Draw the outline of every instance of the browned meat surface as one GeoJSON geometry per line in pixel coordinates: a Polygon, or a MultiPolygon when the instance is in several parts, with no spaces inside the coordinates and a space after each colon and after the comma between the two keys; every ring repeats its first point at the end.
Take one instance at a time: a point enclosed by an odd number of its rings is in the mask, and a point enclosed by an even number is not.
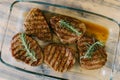
{"type": "Polygon", "coordinates": [[[52,35],[50,31],[49,27],[43,15],[42,16],[42,11],[41,13],[40,9],[36,8],[32,8],[34,9],[31,9],[26,17],[25,21],[24,22],[25,30],[26,34],[31,35],[33,35],[37,37],[41,40],[50,41],[52,39],[52,35]]]}
{"type": "Polygon", "coordinates": [[[69,68],[70,70],[73,65],[74,65],[75,61],[75,57],[74,57],[72,49],[69,48],[64,45],[58,44],[50,44],[46,46],[44,50],[44,62],[47,64],[56,71],[61,72],[65,72],[69,70],[69,68]]]}
{"type": "Polygon", "coordinates": [[[32,66],[35,66],[40,65],[43,61],[43,54],[41,49],[37,42],[35,40],[28,36],[23,33],[19,33],[17,34],[12,38],[11,45],[12,56],[16,59],[24,62],[32,66]]]}
{"type": "Polygon", "coordinates": [[[105,65],[105,64],[107,60],[107,56],[106,52],[104,48],[104,46],[96,46],[94,52],[93,50],[91,58],[89,57],[85,57],[86,54],[88,49],[89,49],[89,46],[93,45],[96,41],[94,38],[86,36],[82,37],[80,40],[79,38],[77,45],[78,43],[79,57],[79,62],[81,67],[87,69],[91,70],[92,69],[96,69],[100,68],[105,65]]]}
{"type": "Polygon", "coordinates": [[[51,26],[54,31],[57,35],[62,43],[75,43],[77,40],[79,38],[85,33],[86,29],[86,28],[85,24],[81,22],[81,21],[74,18],[68,17],[69,16],[65,16],[61,15],[63,16],[55,16],[50,19],[51,26]],[[73,28],[77,31],[81,33],[82,34],[78,35],[77,34],[73,32],[69,29],[65,27],[66,23],[65,25],[61,25],[60,21],[63,20],[67,22],[68,24],[66,25],[70,26],[69,25],[73,27],[71,28],[73,28]]]}

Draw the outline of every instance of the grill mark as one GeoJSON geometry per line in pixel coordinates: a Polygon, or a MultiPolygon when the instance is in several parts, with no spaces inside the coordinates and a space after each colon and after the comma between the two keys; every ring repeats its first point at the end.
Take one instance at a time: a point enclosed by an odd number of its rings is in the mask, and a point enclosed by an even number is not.
{"type": "Polygon", "coordinates": [[[28,22],[33,23],[30,21],[38,21],[36,23],[40,21],[44,20],[44,19],[43,15],[41,15],[35,16],[30,14],[30,17],[27,17],[29,18],[25,21],[28,22]]]}
{"type": "Polygon", "coordinates": [[[25,62],[26,64],[26,60],[27,56],[21,56],[20,59],[21,60],[25,62]]]}
{"type": "Polygon", "coordinates": [[[33,40],[26,42],[29,44],[30,48],[31,49],[36,46],[40,46],[35,44],[37,44],[37,42],[35,41],[31,41],[33,40]]]}
{"type": "Polygon", "coordinates": [[[29,33],[40,33],[38,32],[43,33],[51,33],[49,32],[51,31],[46,28],[40,28],[36,29],[32,29],[26,30],[28,34],[29,33]]]}
{"type": "Polygon", "coordinates": [[[72,58],[73,60],[72,56],[72,52],[71,54],[69,50],[69,54],[68,59],[66,63],[65,67],[68,71],[68,67],[69,69],[70,67],[71,63],[70,65],[72,58]]]}
{"type": "MultiPolygon", "coordinates": [[[[44,40],[48,40],[52,39],[51,34],[47,33],[34,33],[34,35],[35,35],[40,39],[44,40]],[[44,35],[44,36],[43,37],[43,35],[44,35]]],[[[25,33],[29,35],[31,33],[25,33]]]]}
{"type": "Polygon", "coordinates": [[[20,51],[24,49],[24,47],[23,49],[21,45],[21,47],[19,46],[14,49],[12,49],[14,53],[18,53],[20,51]]]}
{"type": "Polygon", "coordinates": [[[42,62],[42,59],[38,59],[38,62],[37,60],[35,65],[40,64],[38,63],[42,62]]]}
{"type": "MultiPolygon", "coordinates": [[[[64,64],[64,70],[62,71],[66,71],[70,63],[68,59],[65,66],[64,64]]],[[[68,58],[69,58],[69,57],[68,56],[68,58]]]]}
{"type": "Polygon", "coordinates": [[[61,42],[66,43],[74,43],[76,41],[76,37],[74,36],[68,36],[65,34],[57,33],[56,31],[57,36],[63,39],[60,39],[61,42]],[[60,34],[62,35],[59,35],[60,34]]]}
{"type": "Polygon", "coordinates": [[[46,61],[48,61],[48,58],[46,56],[47,56],[51,53],[49,51],[51,50],[52,46],[51,45],[47,45],[49,46],[45,47],[44,51],[45,57],[44,55],[46,61]]]}
{"type": "Polygon", "coordinates": [[[50,55],[52,55],[52,56],[49,62],[51,66],[54,64],[55,60],[55,56],[58,51],[57,45],[56,47],[55,45],[54,53],[50,55]]]}
{"type": "Polygon", "coordinates": [[[37,8],[34,8],[30,10],[28,14],[28,15],[32,15],[31,16],[27,16],[28,18],[32,16],[33,17],[42,16],[42,15],[41,11],[37,8]]]}
{"type": "Polygon", "coordinates": [[[61,68],[60,70],[62,73],[65,68],[64,66],[65,66],[67,61],[70,54],[70,53],[67,52],[67,48],[65,51],[65,53],[66,53],[61,64],[63,63],[62,67],[61,68]]]}
{"type": "Polygon", "coordinates": [[[82,62],[82,65],[91,66],[89,67],[97,65],[101,65],[106,62],[105,61],[104,59],[98,62],[94,63],[92,63],[92,62],[88,64],[89,63],[84,62],[83,64],[82,62]]]}
{"type": "Polygon", "coordinates": [[[107,56],[107,54],[105,52],[104,48],[99,50],[100,52],[101,53],[103,54],[101,56],[100,54],[101,57],[106,58],[107,56]],[[103,52],[104,52],[105,53],[103,53],[103,52]]]}
{"type": "MultiPolygon", "coordinates": [[[[25,29],[26,31],[34,31],[34,30],[38,30],[38,33],[39,31],[43,31],[41,29],[46,29],[48,32],[50,32],[49,28],[47,28],[45,25],[36,26],[37,27],[29,26],[30,27],[25,29]]],[[[35,26],[35,25],[34,25],[35,26]]]]}
{"type": "Polygon", "coordinates": [[[106,60],[104,59],[100,59],[102,60],[99,59],[97,60],[93,60],[89,61],[91,60],[87,61],[82,61],[81,63],[86,65],[93,64],[93,65],[98,63],[103,62],[106,60]]]}
{"type": "Polygon", "coordinates": [[[55,53],[56,46],[52,46],[51,51],[50,49],[50,54],[47,56],[49,56],[48,59],[48,63],[50,64],[52,58],[55,53]]]}
{"type": "MultiPolygon", "coordinates": [[[[71,41],[71,40],[76,40],[76,37],[71,37],[70,39],[70,36],[65,36],[67,35],[61,36],[63,35],[59,36],[64,40],[64,39],[67,40],[67,39],[71,41]]],[[[76,41],[74,41],[74,42],[75,42],[76,41]]]]}
{"type": "Polygon", "coordinates": [[[70,69],[75,61],[75,59],[73,60],[71,60],[69,65],[67,69],[68,71],[70,69]]]}
{"type": "Polygon", "coordinates": [[[36,20],[31,20],[35,22],[32,22],[28,21],[30,22],[25,22],[24,26],[25,24],[25,28],[29,29],[27,30],[32,29],[36,28],[35,29],[37,28],[41,28],[40,25],[47,25],[43,22],[42,22],[38,19],[36,20]],[[28,23],[29,23],[29,24],[28,25],[28,23]]]}
{"type": "Polygon", "coordinates": [[[25,39],[26,37],[26,42],[28,43],[31,42],[29,43],[34,42],[36,42],[30,37],[26,36],[25,39]]]}
{"type": "Polygon", "coordinates": [[[48,35],[51,39],[51,34],[47,33],[40,33],[36,36],[41,37],[47,38],[48,35]],[[41,35],[45,35],[46,36],[41,36],[41,35]]]}
{"type": "Polygon", "coordinates": [[[20,56],[26,57],[26,51],[20,51],[19,56],[22,57],[20,56]]]}
{"type": "MultiPolygon", "coordinates": [[[[61,68],[60,66],[58,70],[61,72],[63,72],[61,71],[65,68],[63,68],[64,64],[67,60],[68,59],[64,56],[63,55],[61,62],[60,61],[61,68]]],[[[70,53],[66,53],[65,51],[65,55],[68,54],[70,53]]]]}
{"type": "Polygon", "coordinates": [[[68,36],[76,37],[74,36],[76,35],[71,32],[65,29],[57,28],[59,29],[55,29],[56,33],[59,33],[59,35],[65,36],[63,35],[68,36]]]}
{"type": "Polygon", "coordinates": [[[36,47],[36,51],[37,49],[36,54],[37,59],[43,60],[44,56],[43,58],[43,54],[38,54],[41,53],[42,53],[42,49],[38,47],[36,47]]]}
{"type": "Polygon", "coordinates": [[[57,67],[56,66],[58,65],[58,61],[60,54],[59,56],[61,48],[58,47],[57,50],[56,56],[55,54],[54,57],[56,59],[53,59],[54,62],[52,66],[57,72],[57,67]]]}
{"type": "MultiPolygon", "coordinates": [[[[30,24],[38,23],[43,20],[44,20],[44,17],[42,15],[34,16],[30,15],[30,17],[27,17],[26,22],[25,20],[26,25],[28,21],[30,24]],[[36,21],[37,22],[32,22],[32,21],[36,21]]],[[[45,23],[47,22],[45,21],[44,21],[45,23]]]]}
{"type": "Polygon", "coordinates": [[[59,66],[59,60],[61,56],[61,50],[62,52],[61,47],[59,47],[59,54],[58,58],[57,58],[55,63],[53,64],[55,64],[53,68],[57,71],[59,66]]]}
{"type": "Polygon", "coordinates": [[[14,47],[11,47],[12,50],[13,48],[13,50],[20,46],[21,47],[23,46],[18,44],[22,44],[19,42],[15,42],[10,45],[14,47]]]}
{"type": "MultiPolygon", "coordinates": [[[[51,60],[51,64],[49,64],[53,67],[54,67],[56,60],[57,62],[57,58],[59,55],[59,48],[56,48],[55,50],[55,54],[53,56],[51,60]]],[[[57,47],[57,46],[56,45],[56,47],[57,47]]]]}
{"type": "Polygon", "coordinates": [[[21,41],[19,37],[20,36],[16,36],[16,40],[15,37],[13,40],[12,38],[11,44],[20,43],[21,43],[21,41]]]}
{"type": "Polygon", "coordinates": [[[31,43],[30,45],[30,49],[35,51],[36,49],[37,51],[36,47],[37,49],[37,46],[40,46],[35,44],[37,43],[31,43]]]}
{"type": "Polygon", "coordinates": [[[24,61],[26,62],[24,63],[31,64],[30,61],[32,60],[28,57],[26,57],[24,61]]]}
{"type": "Polygon", "coordinates": [[[17,53],[13,55],[14,57],[19,59],[19,53],[18,55],[17,53]]]}
{"type": "Polygon", "coordinates": [[[35,46],[39,46],[35,44],[37,43],[30,38],[26,37],[26,41],[27,39],[26,43],[29,44],[30,48],[30,49],[35,46]]]}
{"type": "MultiPolygon", "coordinates": [[[[57,32],[67,36],[75,36],[75,34],[74,34],[70,31],[64,28],[59,28],[55,30],[57,31],[57,32]]],[[[59,25],[59,27],[60,27],[60,26],[59,25]]]]}
{"type": "Polygon", "coordinates": [[[62,65],[61,64],[63,60],[64,55],[66,51],[65,52],[65,47],[61,46],[60,46],[62,49],[60,55],[60,57],[58,61],[59,61],[57,67],[58,71],[61,71],[59,69],[62,67],[58,65],[62,65]]]}
{"type": "Polygon", "coordinates": [[[23,61],[25,60],[26,55],[26,51],[20,51],[19,54],[18,54],[14,57],[18,57],[16,58],[19,59],[23,61]]]}
{"type": "Polygon", "coordinates": [[[12,47],[10,48],[13,49],[19,46],[20,43],[21,45],[21,43],[20,39],[16,40],[13,40],[11,44],[11,46],[14,46],[12,47]]]}

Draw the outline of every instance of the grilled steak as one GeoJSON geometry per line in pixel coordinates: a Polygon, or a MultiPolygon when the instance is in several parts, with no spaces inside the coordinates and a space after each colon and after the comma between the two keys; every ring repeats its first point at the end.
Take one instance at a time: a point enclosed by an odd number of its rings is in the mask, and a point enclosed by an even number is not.
{"type": "Polygon", "coordinates": [[[69,70],[73,65],[75,62],[75,57],[74,57],[72,49],[69,48],[64,45],[58,44],[50,44],[46,46],[44,50],[44,62],[47,64],[56,71],[61,72],[65,72],[69,70]]]}
{"type": "Polygon", "coordinates": [[[81,22],[81,21],[71,17],[65,16],[61,15],[63,16],[55,16],[50,19],[50,22],[52,26],[51,26],[54,31],[57,35],[62,43],[75,43],[77,40],[79,38],[85,33],[86,29],[86,28],[85,24],[81,22]]]}
{"type": "Polygon", "coordinates": [[[83,36],[80,40],[79,38],[77,45],[78,43],[79,57],[79,62],[81,67],[87,69],[91,70],[92,69],[96,69],[100,68],[105,65],[105,64],[107,60],[107,56],[106,52],[104,48],[104,46],[97,45],[101,43],[100,42],[91,37],[87,36],[83,36]]]}
{"type": "Polygon", "coordinates": [[[41,49],[37,42],[35,40],[23,33],[19,33],[17,34],[12,38],[11,45],[12,56],[16,59],[24,62],[32,66],[36,66],[41,64],[43,61],[43,54],[41,49]]]}
{"type": "Polygon", "coordinates": [[[42,16],[42,11],[41,13],[40,9],[36,8],[32,8],[34,9],[31,9],[26,17],[26,18],[24,23],[25,29],[26,34],[31,35],[33,35],[37,37],[41,40],[50,41],[52,39],[52,35],[50,31],[49,27],[43,15],[42,16]]]}

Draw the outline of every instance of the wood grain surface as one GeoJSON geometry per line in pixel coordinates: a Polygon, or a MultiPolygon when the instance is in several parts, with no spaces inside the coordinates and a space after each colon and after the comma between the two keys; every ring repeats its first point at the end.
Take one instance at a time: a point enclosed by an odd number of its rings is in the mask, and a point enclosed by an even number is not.
{"type": "MultiPolygon", "coordinates": [[[[72,7],[76,8],[80,8],[91,11],[96,13],[101,14],[105,16],[107,16],[114,19],[120,23],[120,0],[39,0],[37,1],[42,1],[51,3],[55,4],[59,4],[72,7]]],[[[19,71],[16,70],[8,67],[6,66],[0,62],[0,80],[30,80],[34,78],[34,80],[57,80],[55,79],[49,78],[42,76],[37,76],[29,74],[19,71]],[[21,74],[23,75],[20,75],[21,74]]],[[[7,26],[6,24],[9,12],[9,8],[12,2],[16,0],[0,0],[0,49],[1,51],[1,46],[5,30],[6,26],[7,26]]],[[[120,80],[120,74],[119,70],[115,76],[114,75],[114,80],[120,80]]],[[[120,49],[120,42],[118,45],[120,49]]],[[[27,1],[29,0],[25,0],[27,1]]],[[[118,63],[120,63],[119,61],[118,63]]],[[[120,59],[119,60],[120,62],[120,59]]],[[[119,68],[119,65],[118,66],[119,68]]]]}

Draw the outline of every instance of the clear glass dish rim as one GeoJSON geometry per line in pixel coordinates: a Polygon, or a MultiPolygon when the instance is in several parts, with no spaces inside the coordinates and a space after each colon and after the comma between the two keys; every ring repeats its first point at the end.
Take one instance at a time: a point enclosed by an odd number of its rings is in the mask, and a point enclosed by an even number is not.
{"type": "MultiPolygon", "coordinates": [[[[4,42],[5,37],[7,28],[9,21],[10,17],[13,7],[16,3],[22,2],[26,2],[38,4],[52,6],[61,8],[65,8],[66,9],[78,11],[87,13],[101,17],[114,22],[119,26],[120,26],[120,23],[117,21],[113,19],[106,16],[102,15],[92,12],[84,10],[79,8],[75,8],[62,5],[49,3],[40,1],[31,1],[17,0],[19,1],[14,1],[11,5],[9,9],[9,13],[7,21],[6,26],[3,37],[1,46],[0,51],[0,62],[1,62],[5,65],[7,66],[15,69],[21,71],[32,74],[37,75],[39,75],[53,78],[58,79],[64,80],[68,80],[68,79],[57,77],[49,75],[42,73],[33,72],[28,70],[25,70],[21,68],[17,67],[6,62],[1,58],[2,51],[2,47],[4,42]]],[[[116,46],[115,49],[115,55],[114,62],[112,66],[112,73],[114,73],[115,67],[114,63],[115,64],[117,53],[118,55],[117,51],[118,43],[116,46]]],[[[119,37],[120,35],[120,27],[119,29],[119,37]]],[[[118,42],[119,40],[119,39],[118,37],[117,44],[118,42]]]]}

